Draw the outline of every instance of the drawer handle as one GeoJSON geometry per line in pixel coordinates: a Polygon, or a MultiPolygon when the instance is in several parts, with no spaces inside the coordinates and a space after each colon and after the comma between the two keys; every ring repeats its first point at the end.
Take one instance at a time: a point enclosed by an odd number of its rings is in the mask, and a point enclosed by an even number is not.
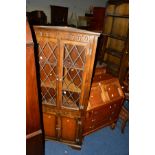
{"type": "Polygon", "coordinates": [[[97,120],[93,119],[92,118],[92,122],[95,122],[97,120]]]}
{"type": "Polygon", "coordinates": [[[111,96],[114,97],[113,93],[111,96]]]}
{"type": "Polygon", "coordinates": [[[110,108],[111,110],[111,105],[110,108]]]}
{"type": "Polygon", "coordinates": [[[96,112],[95,110],[94,114],[98,114],[97,110],[96,112]]]}
{"type": "Polygon", "coordinates": [[[56,130],[60,130],[60,127],[57,127],[56,130]]]}
{"type": "Polygon", "coordinates": [[[95,127],[93,126],[88,127],[91,129],[95,127]]]}

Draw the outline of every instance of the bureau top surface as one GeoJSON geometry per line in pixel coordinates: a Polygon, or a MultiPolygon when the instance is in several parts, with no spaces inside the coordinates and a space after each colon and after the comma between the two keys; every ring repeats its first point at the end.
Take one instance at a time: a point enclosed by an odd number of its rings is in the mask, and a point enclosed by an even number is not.
{"type": "Polygon", "coordinates": [[[100,36],[99,35],[102,33],[96,32],[85,30],[80,29],[66,26],[34,26],[35,29],[40,29],[49,30],[62,31],[67,32],[82,33],[87,34],[100,36]]]}

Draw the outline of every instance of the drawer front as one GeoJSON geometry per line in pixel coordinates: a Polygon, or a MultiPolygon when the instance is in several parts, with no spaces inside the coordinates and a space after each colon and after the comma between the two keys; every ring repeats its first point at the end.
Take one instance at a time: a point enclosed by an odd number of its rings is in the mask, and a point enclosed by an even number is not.
{"type": "Polygon", "coordinates": [[[52,115],[53,114],[43,113],[43,122],[45,134],[45,136],[56,138],[56,134],[57,136],[56,131],[56,116],[54,114],[52,115]]]}
{"type": "Polygon", "coordinates": [[[94,122],[88,123],[84,125],[84,133],[83,131],[84,134],[88,132],[90,132],[97,129],[98,128],[107,124],[113,120],[109,120],[107,116],[107,118],[102,120],[103,121],[98,122],[94,122]]]}
{"type": "Polygon", "coordinates": [[[106,86],[106,89],[108,93],[108,95],[111,101],[112,100],[115,98],[119,97],[120,95],[118,89],[118,87],[117,86],[113,84],[110,84],[106,86]]]}
{"type": "Polygon", "coordinates": [[[118,118],[118,115],[120,111],[121,106],[121,102],[120,101],[116,101],[116,102],[102,106],[99,108],[97,108],[94,110],[87,111],[86,116],[86,118],[84,124],[84,133],[87,132],[89,132],[96,129],[97,128],[101,127],[99,126],[104,126],[106,124],[110,123],[114,121],[118,118]]]}

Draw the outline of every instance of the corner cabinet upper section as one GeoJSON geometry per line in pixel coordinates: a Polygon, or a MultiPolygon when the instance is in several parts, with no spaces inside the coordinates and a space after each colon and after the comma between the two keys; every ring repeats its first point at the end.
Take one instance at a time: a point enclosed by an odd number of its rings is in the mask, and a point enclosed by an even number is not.
{"type": "Polygon", "coordinates": [[[91,79],[95,56],[98,37],[101,34],[88,31],[81,30],[74,28],[67,27],[45,26],[34,26],[34,30],[36,35],[36,39],[38,44],[38,50],[40,69],[41,90],[42,98],[42,103],[47,105],[52,105],[58,108],[66,108],[73,109],[77,110],[85,108],[88,101],[90,86],[91,79]]]}

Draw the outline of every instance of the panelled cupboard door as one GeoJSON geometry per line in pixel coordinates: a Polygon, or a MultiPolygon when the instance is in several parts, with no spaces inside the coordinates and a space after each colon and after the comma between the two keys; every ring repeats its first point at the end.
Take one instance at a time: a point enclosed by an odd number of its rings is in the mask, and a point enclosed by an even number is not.
{"type": "Polygon", "coordinates": [[[72,118],[64,116],[57,116],[54,114],[43,113],[43,117],[44,127],[45,136],[47,139],[50,138],[59,140],[65,142],[70,142],[75,144],[80,142],[79,138],[80,134],[79,132],[80,130],[80,125],[77,118],[72,118]]]}
{"type": "Polygon", "coordinates": [[[57,137],[56,127],[57,119],[56,115],[53,114],[43,113],[43,118],[44,128],[45,136],[47,137],[51,137],[56,139],[57,137]]]}
{"type": "Polygon", "coordinates": [[[61,139],[64,140],[75,141],[76,139],[76,131],[77,127],[76,123],[76,119],[65,117],[61,117],[61,129],[62,127],[61,132],[61,139]]]}

